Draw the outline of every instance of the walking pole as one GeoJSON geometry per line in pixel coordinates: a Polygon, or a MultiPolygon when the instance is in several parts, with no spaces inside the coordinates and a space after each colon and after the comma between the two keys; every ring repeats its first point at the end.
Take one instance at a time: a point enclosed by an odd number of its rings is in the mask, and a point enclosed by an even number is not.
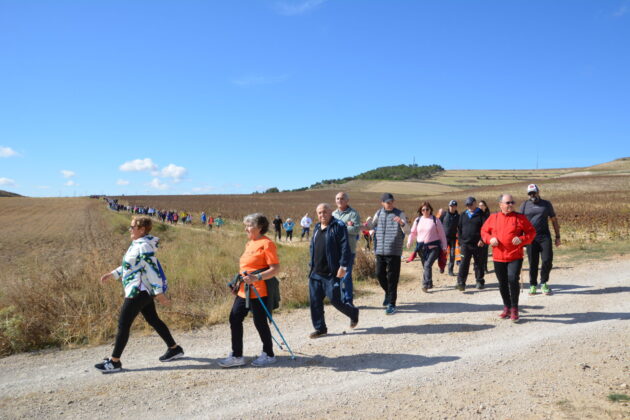
{"type": "MultiPolygon", "coordinates": [[[[262,306],[270,320],[276,329],[291,355],[291,359],[294,360],[296,358],[289,345],[273,319],[272,316],[263,301],[256,287],[252,284],[250,285],[253,289],[262,306]]],[[[281,345],[280,348],[282,348],[281,345]]]]}

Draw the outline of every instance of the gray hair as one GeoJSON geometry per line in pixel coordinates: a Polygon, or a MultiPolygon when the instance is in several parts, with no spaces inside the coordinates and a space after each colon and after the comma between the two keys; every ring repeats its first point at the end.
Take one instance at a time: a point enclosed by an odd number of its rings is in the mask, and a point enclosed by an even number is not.
{"type": "Polygon", "coordinates": [[[332,212],[332,208],[330,204],[326,203],[321,203],[317,205],[316,209],[319,209],[317,208],[322,207],[332,212]]]}
{"type": "Polygon", "coordinates": [[[507,193],[503,193],[498,196],[498,202],[501,203],[502,203],[504,195],[505,196],[512,196],[512,195],[507,193]]]}
{"type": "Polygon", "coordinates": [[[263,235],[268,231],[269,227],[269,222],[267,218],[261,213],[254,213],[248,215],[244,217],[243,222],[244,224],[258,227],[260,229],[260,233],[263,235]]]}
{"type": "Polygon", "coordinates": [[[337,195],[342,194],[343,200],[344,198],[347,202],[349,199],[349,194],[348,196],[347,192],[345,192],[341,191],[336,194],[337,195]]]}

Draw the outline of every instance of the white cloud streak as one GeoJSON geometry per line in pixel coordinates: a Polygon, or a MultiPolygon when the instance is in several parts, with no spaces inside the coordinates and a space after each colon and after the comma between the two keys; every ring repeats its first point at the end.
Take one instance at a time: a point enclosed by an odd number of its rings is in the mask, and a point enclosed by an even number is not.
{"type": "Polygon", "coordinates": [[[125,186],[130,184],[130,181],[122,179],[118,179],[116,183],[116,184],[121,186],[125,186]]]}
{"type": "Polygon", "coordinates": [[[170,187],[166,184],[161,182],[158,178],[154,178],[148,185],[152,188],[154,189],[161,190],[166,190],[170,187]]]}
{"type": "Polygon", "coordinates": [[[302,15],[310,12],[314,10],[323,4],[328,0],[299,0],[297,1],[280,1],[275,3],[274,7],[277,12],[282,15],[287,16],[293,16],[302,15]]]}
{"type": "Polygon", "coordinates": [[[149,171],[153,174],[158,168],[156,164],[149,157],[144,159],[137,159],[123,163],[119,168],[120,171],[127,172],[132,172],[134,171],[138,172],[145,171],[149,171]]]}
{"type": "Polygon", "coordinates": [[[613,13],[613,16],[616,17],[621,17],[628,13],[629,9],[630,10],[627,5],[622,5],[618,10],[613,13]]]}
{"type": "Polygon", "coordinates": [[[60,172],[64,178],[71,178],[75,176],[77,174],[73,171],[69,170],[61,170],[60,172]]]}
{"type": "Polygon", "coordinates": [[[67,181],[64,185],[70,187],[79,185],[75,182],[76,181],[71,180],[67,181]]]}
{"type": "Polygon", "coordinates": [[[180,182],[182,178],[186,175],[187,171],[186,168],[170,163],[169,165],[162,169],[161,176],[165,178],[172,178],[176,182],[180,182]]]}
{"type": "Polygon", "coordinates": [[[19,156],[19,154],[14,150],[10,147],[8,147],[0,146],[0,157],[2,158],[6,158],[10,157],[19,156]]]}
{"type": "Polygon", "coordinates": [[[4,177],[0,177],[0,186],[5,186],[14,187],[16,184],[14,180],[9,178],[4,177]]]}

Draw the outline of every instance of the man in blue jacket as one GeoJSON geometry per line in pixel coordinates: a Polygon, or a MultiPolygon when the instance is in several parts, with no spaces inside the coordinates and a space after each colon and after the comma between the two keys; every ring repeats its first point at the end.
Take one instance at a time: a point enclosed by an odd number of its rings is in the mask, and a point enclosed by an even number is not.
{"type": "Polygon", "coordinates": [[[348,235],[346,225],[332,216],[332,207],[328,204],[322,203],[317,206],[316,212],[319,222],[315,226],[310,246],[310,262],[309,285],[311,318],[315,331],[310,334],[310,338],[317,338],[328,334],[324,316],[324,298],[328,297],[332,305],[338,310],[350,318],[350,328],[355,328],[359,319],[359,309],[348,302],[341,302],[340,280],[345,275],[351,252],[348,241],[348,235]]]}

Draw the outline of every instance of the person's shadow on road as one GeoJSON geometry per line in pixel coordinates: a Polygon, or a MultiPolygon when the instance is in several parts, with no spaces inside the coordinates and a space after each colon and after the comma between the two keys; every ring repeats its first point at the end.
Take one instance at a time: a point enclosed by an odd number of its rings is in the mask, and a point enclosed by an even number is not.
{"type": "Polygon", "coordinates": [[[302,359],[303,364],[307,366],[314,366],[332,369],[334,372],[363,372],[371,374],[383,374],[402,369],[429,366],[441,363],[452,362],[461,358],[457,356],[447,356],[429,357],[415,354],[379,353],[364,353],[358,354],[334,357],[329,357],[320,355],[316,355],[302,359]]]}
{"type": "Polygon", "coordinates": [[[521,323],[532,322],[543,322],[567,324],[573,324],[613,320],[630,320],[630,313],[626,312],[583,312],[579,313],[553,314],[554,315],[543,314],[536,314],[529,316],[526,318],[521,318],[521,323]]]}

